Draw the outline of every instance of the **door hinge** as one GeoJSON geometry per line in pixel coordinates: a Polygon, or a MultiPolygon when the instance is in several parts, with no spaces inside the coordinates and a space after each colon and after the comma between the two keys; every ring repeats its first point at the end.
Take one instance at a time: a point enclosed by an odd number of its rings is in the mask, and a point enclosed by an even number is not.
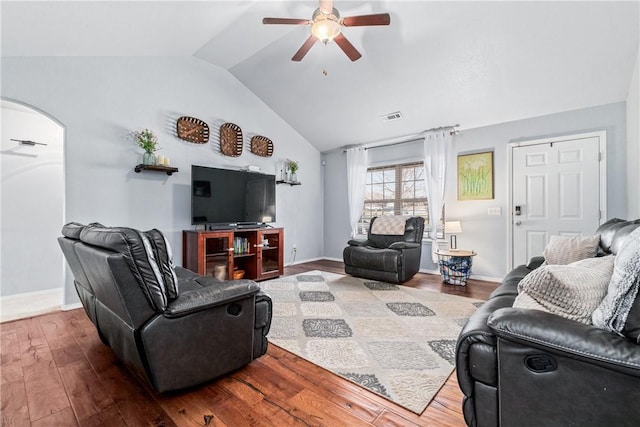
{"type": "Polygon", "coordinates": [[[604,156],[603,157],[603,153],[602,152],[598,152],[598,161],[602,161],[604,156]]]}

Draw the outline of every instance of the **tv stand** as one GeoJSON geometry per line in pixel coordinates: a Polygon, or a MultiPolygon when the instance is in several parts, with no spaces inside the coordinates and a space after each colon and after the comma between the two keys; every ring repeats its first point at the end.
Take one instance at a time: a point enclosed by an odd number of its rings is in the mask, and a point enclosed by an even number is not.
{"type": "Polygon", "coordinates": [[[249,228],[242,228],[240,223],[234,228],[207,230],[183,230],[183,267],[202,275],[211,276],[217,276],[226,280],[241,278],[250,279],[258,281],[278,277],[284,273],[284,228],[267,228],[264,224],[256,225],[243,224],[249,228]]]}

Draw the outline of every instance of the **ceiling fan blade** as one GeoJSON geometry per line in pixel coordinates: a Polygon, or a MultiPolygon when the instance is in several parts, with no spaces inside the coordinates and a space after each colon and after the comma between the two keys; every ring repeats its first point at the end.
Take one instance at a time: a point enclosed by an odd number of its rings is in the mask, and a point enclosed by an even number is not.
{"type": "Polygon", "coordinates": [[[333,39],[340,48],[341,48],[351,61],[356,61],[362,56],[358,50],[345,38],[343,34],[340,34],[333,39]]]}
{"type": "Polygon", "coordinates": [[[301,61],[318,39],[315,36],[311,35],[294,55],[291,60],[297,62],[301,61]]]}
{"type": "Polygon", "coordinates": [[[319,9],[323,12],[327,14],[328,14],[332,13],[333,9],[333,0],[319,0],[319,9]]]}
{"type": "Polygon", "coordinates": [[[285,18],[271,18],[265,17],[262,22],[264,24],[276,24],[299,25],[307,25],[311,24],[311,21],[307,19],[285,18]]]}
{"type": "Polygon", "coordinates": [[[387,13],[383,13],[381,14],[364,15],[358,16],[346,17],[341,20],[342,24],[347,27],[352,26],[362,26],[385,25],[390,25],[390,15],[387,13]]]}

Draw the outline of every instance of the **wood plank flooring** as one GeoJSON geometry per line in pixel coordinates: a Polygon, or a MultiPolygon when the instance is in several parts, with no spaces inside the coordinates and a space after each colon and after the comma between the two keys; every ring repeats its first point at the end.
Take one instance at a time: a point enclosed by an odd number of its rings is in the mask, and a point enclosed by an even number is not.
{"type": "MultiPolygon", "coordinates": [[[[159,427],[182,426],[436,426],[465,426],[461,410],[461,396],[454,373],[420,416],[271,344],[267,353],[244,368],[209,384],[186,391],[159,395],[152,392],[147,385],[129,372],[100,340],[93,325],[82,309],[78,309],[0,324],[1,346],[1,426],[154,426],[159,427]]],[[[446,293],[482,299],[486,299],[497,283],[470,280],[466,287],[442,284],[439,276],[419,273],[405,285],[446,293]]],[[[343,263],[323,260],[286,267],[285,276],[316,270],[320,270],[344,274],[343,263]]]]}

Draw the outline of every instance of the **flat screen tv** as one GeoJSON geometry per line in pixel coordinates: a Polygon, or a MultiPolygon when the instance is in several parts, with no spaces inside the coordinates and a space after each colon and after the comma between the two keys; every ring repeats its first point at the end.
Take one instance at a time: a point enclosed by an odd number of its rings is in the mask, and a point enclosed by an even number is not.
{"type": "Polygon", "coordinates": [[[191,173],[192,181],[191,202],[192,224],[207,224],[217,226],[228,226],[257,225],[276,221],[276,211],[275,176],[254,172],[224,169],[192,165],[191,173]]]}

